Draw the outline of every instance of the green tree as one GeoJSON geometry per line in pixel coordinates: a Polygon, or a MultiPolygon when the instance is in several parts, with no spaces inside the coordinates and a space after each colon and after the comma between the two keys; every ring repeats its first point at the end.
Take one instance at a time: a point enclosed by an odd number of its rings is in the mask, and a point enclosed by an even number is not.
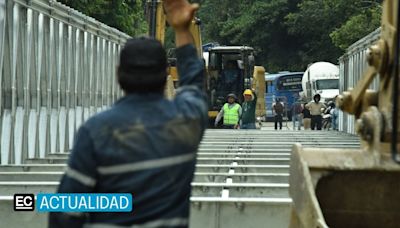
{"type": "Polygon", "coordinates": [[[380,26],[382,10],[381,7],[378,6],[370,9],[367,9],[359,14],[353,16],[340,27],[334,30],[330,35],[332,39],[334,45],[342,49],[342,50],[346,50],[349,46],[361,38],[365,36],[376,29],[380,26]]]}
{"type": "Polygon", "coordinates": [[[105,11],[104,7],[107,1],[108,0],[60,0],[58,1],[85,14],[90,16],[96,14],[100,14],[105,11]]]}
{"type": "Polygon", "coordinates": [[[217,1],[209,0],[204,2],[200,12],[200,16],[203,21],[204,27],[204,33],[206,41],[216,41],[225,45],[248,45],[254,47],[258,53],[258,62],[266,67],[267,71],[276,71],[284,69],[294,70],[298,69],[298,59],[296,53],[296,48],[299,42],[295,37],[288,34],[284,20],[285,16],[295,7],[299,1],[278,0],[264,1],[257,0],[247,1],[217,1]]]}
{"type": "Polygon", "coordinates": [[[303,0],[298,6],[298,10],[291,13],[286,16],[286,23],[289,29],[289,33],[298,37],[302,42],[299,54],[304,64],[322,60],[336,63],[339,56],[343,54],[343,50],[347,48],[350,44],[359,39],[378,27],[377,23],[371,23],[372,18],[374,20],[381,15],[377,13],[371,13],[372,16],[354,16],[361,15],[380,4],[380,1],[353,0],[350,5],[348,0],[303,0]]]}
{"type": "Polygon", "coordinates": [[[59,1],[75,9],[100,21],[108,25],[126,33],[133,36],[145,33],[147,30],[147,28],[144,16],[144,8],[141,1],[131,0],[61,0],[59,1]]]}
{"type": "Polygon", "coordinates": [[[120,0],[112,0],[107,2],[105,6],[108,10],[106,12],[99,15],[95,15],[99,20],[104,22],[112,27],[116,28],[129,34],[133,36],[136,35],[143,34],[146,30],[146,24],[145,22],[143,8],[141,4],[141,1],[137,1],[137,3],[133,5],[130,1],[120,0]]]}
{"type": "MultiPolygon", "coordinates": [[[[264,65],[269,72],[285,70],[298,71],[304,70],[309,63],[317,61],[327,61],[335,63],[347,47],[379,26],[381,14],[380,4],[383,0],[354,0],[350,2],[345,0],[201,0],[192,0],[201,4],[198,16],[202,21],[202,27],[203,43],[212,42],[217,42],[223,45],[248,45],[256,48],[258,63],[264,65]]],[[[144,12],[146,0],[60,0],[64,3],[113,27],[132,35],[142,34],[146,31],[147,27],[144,17],[144,12]]],[[[173,47],[173,32],[169,28],[167,32],[166,47],[173,47]]]]}
{"type": "Polygon", "coordinates": [[[304,70],[309,63],[317,61],[329,61],[335,63],[348,45],[364,36],[377,27],[379,23],[380,11],[372,10],[368,17],[369,10],[377,8],[382,1],[376,0],[353,0],[350,5],[348,0],[248,0],[244,1],[234,0],[202,0],[199,15],[203,22],[203,37],[205,42],[215,41],[225,45],[250,45],[257,49],[259,59],[268,71],[289,70],[304,70]],[[361,19],[358,15],[364,15],[361,19]]]}

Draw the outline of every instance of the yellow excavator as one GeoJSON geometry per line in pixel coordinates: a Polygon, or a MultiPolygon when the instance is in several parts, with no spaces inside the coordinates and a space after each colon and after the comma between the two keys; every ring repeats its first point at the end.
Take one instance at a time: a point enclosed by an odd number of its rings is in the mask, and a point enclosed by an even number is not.
{"type": "Polygon", "coordinates": [[[204,55],[206,63],[207,73],[207,92],[209,103],[209,117],[212,124],[218,113],[226,101],[226,96],[230,93],[237,94],[239,103],[243,102],[243,96],[242,94],[245,89],[255,89],[257,94],[256,117],[263,118],[266,112],[265,107],[265,69],[261,66],[255,66],[254,48],[245,46],[216,46],[210,48],[204,55]],[[233,86],[227,83],[225,72],[232,68],[237,71],[238,77],[233,84],[233,86]]]}
{"type": "MultiPolygon", "coordinates": [[[[206,90],[209,100],[209,109],[208,116],[212,124],[219,111],[226,99],[227,92],[224,92],[223,86],[223,82],[218,82],[228,61],[236,61],[241,76],[241,80],[237,82],[238,86],[236,92],[241,102],[242,94],[245,89],[252,88],[256,89],[258,100],[256,110],[256,116],[262,118],[265,114],[265,104],[264,100],[265,88],[265,69],[260,66],[255,66],[254,61],[254,52],[253,48],[244,46],[214,47],[208,50],[207,54],[203,55],[202,43],[200,26],[201,22],[199,18],[194,18],[191,24],[190,30],[193,36],[196,49],[199,57],[204,59],[206,67],[206,90]]],[[[164,44],[165,40],[167,26],[166,17],[163,8],[163,4],[162,0],[147,0],[146,13],[149,25],[149,35],[159,40],[164,44]]],[[[178,86],[179,78],[176,67],[176,58],[169,58],[169,74],[165,93],[168,98],[174,97],[176,87],[178,86]]],[[[173,53],[173,50],[169,50],[168,53],[173,53]]]]}
{"type": "MultiPolygon", "coordinates": [[[[149,24],[149,35],[164,44],[165,42],[166,31],[167,27],[166,16],[164,12],[162,0],[148,0],[146,10],[147,19],[149,24]]],[[[177,86],[179,79],[176,66],[176,59],[173,57],[168,59],[169,65],[168,69],[169,75],[167,81],[167,85],[165,91],[166,97],[170,99],[174,97],[175,93],[175,89],[177,86]]],[[[197,18],[194,18],[191,24],[190,28],[199,57],[201,58],[203,57],[202,46],[202,42],[200,28],[201,21],[197,18]]],[[[172,53],[175,51],[172,49],[167,52],[172,53]]]]}
{"type": "Polygon", "coordinates": [[[399,18],[400,6],[398,0],[384,0],[381,27],[381,37],[367,52],[368,69],[355,88],[345,92],[337,98],[337,104],[343,111],[355,116],[357,133],[361,136],[361,149],[330,149],[304,148],[300,145],[295,145],[292,153],[290,173],[290,193],[293,201],[293,205],[290,228],[338,227],[355,228],[381,227],[390,228],[399,227],[400,209],[400,136],[399,121],[400,123],[399,92],[400,88],[399,79],[399,38],[400,27],[399,18]],[[368,89],[375,77],[379,77],[379,91],[373,91],[368,89]]]}

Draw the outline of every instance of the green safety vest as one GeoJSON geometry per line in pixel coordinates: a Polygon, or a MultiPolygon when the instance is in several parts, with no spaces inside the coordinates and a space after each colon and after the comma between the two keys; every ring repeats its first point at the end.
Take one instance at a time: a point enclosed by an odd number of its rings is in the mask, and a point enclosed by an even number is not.
{"type": "Polygon", "coordinates": [[[225,103],[223,108],[224,112],[224,117],[223,124],[226,125],[234,125],[238,124],[239,120],[239,112],[240,105],[238,104],[236,104],[231,108],[230,109],[228,103],[225,103]]]}

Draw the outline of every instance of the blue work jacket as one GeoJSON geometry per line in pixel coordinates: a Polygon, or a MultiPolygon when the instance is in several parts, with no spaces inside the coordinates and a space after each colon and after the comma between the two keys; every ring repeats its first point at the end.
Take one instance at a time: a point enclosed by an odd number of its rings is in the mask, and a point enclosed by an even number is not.
{"type": "Polygon", "coordinates": [[[202,60],[197,57],[196,50],[192,44],[177,49],[177,66],[180,79],[180,85],[174,100],[168,100],[161,94],[133,94],[125,96],[118,101],[108,110],[94,116],[81,126],[77,133],[73,148],[68,162],[68,166],[57,191],[63,193],[132,193],[134,211],[125,213],[50,213],[49,227],[75,227],[130,227],[134,224],[139,225],[133,227],[187,227],[188,223],[191,189],[191,184],[195,169],[196,153],[208,121],[207,112],[208,108],[206,95],[204,91],[204,65],[202,60]]]}

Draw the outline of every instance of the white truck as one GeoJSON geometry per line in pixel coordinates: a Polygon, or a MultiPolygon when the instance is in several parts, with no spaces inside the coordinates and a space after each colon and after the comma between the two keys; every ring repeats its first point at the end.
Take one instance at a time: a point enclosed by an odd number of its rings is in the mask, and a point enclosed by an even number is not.
{"type": "Polygon", "coordinates": [[[299,95],[304,99],[308,101],[312,101],[314,94],[321,94],[321,102],[327,102],[334,99],[339,93],[339,70],[338,66],[328,62],[317,62],[310,65],[305,72],[302,79],[302,87],[303,91],[299,95]]]}

